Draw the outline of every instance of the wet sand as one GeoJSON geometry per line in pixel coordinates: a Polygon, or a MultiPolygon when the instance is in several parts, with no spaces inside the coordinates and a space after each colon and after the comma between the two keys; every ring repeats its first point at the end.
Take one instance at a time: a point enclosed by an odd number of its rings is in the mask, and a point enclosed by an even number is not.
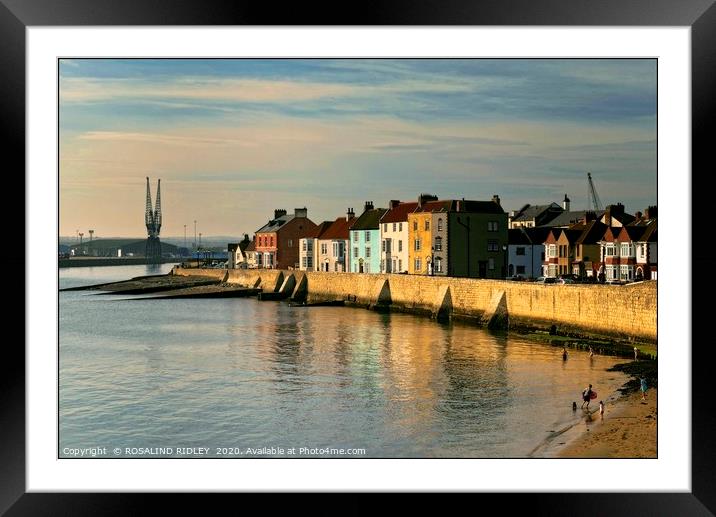
{"type": "Polygon", "coordinates": [[[605,405],[604,419],[600,419],[598,409],[591,417],[592,421],[578,427],[582,432],[556,453],[557,458],[657,458],[657,389],[648,389],[646,401],[642,401],[640,392],[621,397],[612,405],[605,405]]]}

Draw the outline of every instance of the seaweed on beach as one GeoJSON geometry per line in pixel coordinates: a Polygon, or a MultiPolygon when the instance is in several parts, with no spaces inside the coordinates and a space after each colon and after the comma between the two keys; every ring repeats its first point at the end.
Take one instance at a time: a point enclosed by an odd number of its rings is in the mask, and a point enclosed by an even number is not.
{"type": "Polygon", "coordinates": [[[618,390],[624,394],[627,394],[639,391],[640,387],[640,378],[645,377],[648,388],[656,388],[658,385],[658,360],[641,360],[624,363],[619,363],[608,369],[608,371],[621,371],[631,376],[631,379],[623,386],[618,390]]]}

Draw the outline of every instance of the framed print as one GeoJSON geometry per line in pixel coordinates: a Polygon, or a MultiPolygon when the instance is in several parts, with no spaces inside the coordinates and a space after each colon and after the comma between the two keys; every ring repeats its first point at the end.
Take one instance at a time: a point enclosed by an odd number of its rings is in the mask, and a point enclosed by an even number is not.
{"type": "Polygon", "coordinates": [[[644,2],[578,9],[573,5],[477,9],[457,2],[440,9],[364,11],[347,28],[341,19],[282,28],[228,5],[133,9],[79,1],[56,13],[41,1],[2,1],[5,142],[25,172],[25,254],[10,254],[9,266],[26,274],[25,351],[9,346],[4,383],[1,507],[11,515],[52,513],[58,507],[126,512],[139,501],[81,492],[250,492],[261,491],[534,492],[534,504],[553,509],[557,491],[565,512],[673,512],[706,513],[715,509],[708,357],[693,331],[709,305],[692,297],[691,274],[707,294],[712,260],[702,244],[692,256],[692,220],[709,202],[692,195],[690,171],[704,161],[711,124],[716,10],[709,1],[660,6],[644,2]],[[657,271],[657,206],[662,227],[661,274],[657,271]]]}

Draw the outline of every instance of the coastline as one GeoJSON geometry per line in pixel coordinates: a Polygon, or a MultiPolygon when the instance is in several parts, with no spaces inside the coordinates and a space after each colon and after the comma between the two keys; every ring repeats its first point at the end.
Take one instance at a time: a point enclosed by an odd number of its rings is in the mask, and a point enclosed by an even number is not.
{"type": "Polygon", "coordinates": [[[555,448],[550,457],[565,458],[657,458],[657,388],[647,390],[646,402],[642,401],[640,392],[630,393],[620,397],[611,404],[605,404],[604,419],[600,419],[598,411],[592,415],[592,421],[588,423],[581,419],[580,424],[573,426],[570,431],[574,431],[561,447],[555,448]]]}

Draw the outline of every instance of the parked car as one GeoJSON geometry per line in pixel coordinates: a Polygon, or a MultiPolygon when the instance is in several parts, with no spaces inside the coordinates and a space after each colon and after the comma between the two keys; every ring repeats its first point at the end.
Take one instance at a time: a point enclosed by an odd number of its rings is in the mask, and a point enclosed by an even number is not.
{"type": "Polygon", "coordinates": [[[539,277],[536,279],[536,283],[547,284],[555,284],[557,280],[553,277],[539,277]]]}
{"type": "Polygon", "coordinates": [[[560,284],[564,285],[569,284],[574,284],[576,283],[573,279],[565,277],[566,278],[561,278],[557,280],[557,283],[560,284]]]}

